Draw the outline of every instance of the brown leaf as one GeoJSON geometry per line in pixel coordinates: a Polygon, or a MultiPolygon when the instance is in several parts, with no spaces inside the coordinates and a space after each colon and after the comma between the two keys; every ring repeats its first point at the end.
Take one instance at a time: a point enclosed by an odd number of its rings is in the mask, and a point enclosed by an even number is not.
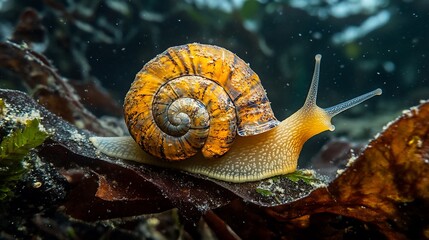
{"type": "Polygon", "coordinates": [[[316,217],[318,213],[330,213],[359,220],[364,223],[368,224],[387,237],[393,239],[408,238],[415,239],[428,237],[429,223],[429,108],[429,102],[425,102],[419,106],[408,111],[396,121],[390,124],[388,128],[369,144],[365,150],[344,173],[336,179],[326,188],[322,188],[312,192],[309,196],[292,203],[265,209],[267,214],[280,222],[293,222],[293,219],[300,218],[304,216],[316,217]]]}

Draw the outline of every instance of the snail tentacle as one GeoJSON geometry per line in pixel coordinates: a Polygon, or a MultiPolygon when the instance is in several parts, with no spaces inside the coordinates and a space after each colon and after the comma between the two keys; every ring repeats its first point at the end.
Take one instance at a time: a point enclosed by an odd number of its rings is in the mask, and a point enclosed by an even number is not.
{"type": "Polygon", "coordinates": [[[381,95],[383,91],[379,88],[376,89],[367,93],[354,98],[331,107],[330,107],[323,109],[326,111],[330,117],[333,117],[342,112],[359,104],[377,95],[381,95]]]}

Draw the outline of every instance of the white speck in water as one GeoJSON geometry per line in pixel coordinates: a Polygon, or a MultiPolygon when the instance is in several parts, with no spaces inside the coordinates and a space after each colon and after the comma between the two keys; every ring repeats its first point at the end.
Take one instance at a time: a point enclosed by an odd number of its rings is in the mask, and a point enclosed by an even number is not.
{"type": "Polygon", "coordinates": [[[387,61],[383,63],[383,67],[386,72],[393,72],[395,69],[395,65],[394,63],[390,61],[387,61]]]}
{"type": "Polygon", "coordinates": [[[322,38],[322,34],[319,32],[314,32],[312,35],[313,38],[316,39],[321,39],[322,38]]]}

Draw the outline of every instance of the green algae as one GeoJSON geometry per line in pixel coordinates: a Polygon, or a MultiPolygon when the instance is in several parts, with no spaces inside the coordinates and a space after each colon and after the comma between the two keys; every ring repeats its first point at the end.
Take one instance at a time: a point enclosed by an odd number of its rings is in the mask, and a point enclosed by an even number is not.
{"type": "MultiPolygon", "coordinates": [[[[40,119],[28,119],[23,126],[14,130],[9,134],[3,138],[0,144],[0,201],[5,199],[13,195],[12,192],[17,181],[21,179],[24,173],[26,173],[30,165],[26,161],[26,156],[29,154],[30,150],[42,144],[49,134],[40,127],[40,119]]],[[[2,100],[0,103],[5,104],[2,100]]]]}

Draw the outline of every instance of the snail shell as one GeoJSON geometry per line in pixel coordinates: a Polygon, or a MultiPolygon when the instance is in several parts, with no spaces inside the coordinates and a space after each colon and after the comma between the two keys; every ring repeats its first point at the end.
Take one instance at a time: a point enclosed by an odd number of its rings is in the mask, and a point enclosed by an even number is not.
{"type": "Polygon", "coordinates": [[[124,107],[125,121],[132,137],[145,151],[159,158],[171,160],[183,160],[196,154],[200,149],[205,158],[212,158],[221,156],[229,150],[237,133],[241,136],[247,136],[259,134],[267,131],[278,125],[279,121],[275,118],[265,91],[257,74],[241,59],[236,55],[225,49],[215,46],[194,43],[170,48],[147,63],[137,75],[130,89],[125,98],[124,107]]]}

